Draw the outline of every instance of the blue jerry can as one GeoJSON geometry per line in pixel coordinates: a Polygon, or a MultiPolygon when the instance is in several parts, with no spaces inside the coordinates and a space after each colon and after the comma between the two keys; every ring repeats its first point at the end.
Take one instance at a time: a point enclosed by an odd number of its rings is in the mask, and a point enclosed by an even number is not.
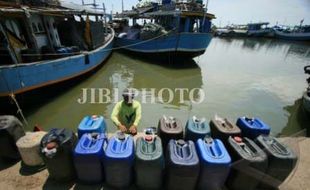
{"type": "Polygon", "coordinates": [[[105,152],[104,161],[105,175],[106,183],[112,187],[117,188],[125,188],[131,185],[133,174],[134,152],[134,141],[132,137],[126,134],[120,133],[122,132],[117,132],[115,136],[111,137],[108,142],[108,145],[105,152]]]}
{"type": "Polygon", "coordinates": [[[94,116],[87,116],[83,118],[83,119],[80,123],[78,127],[78,137],[81,138],[84,133],[94,133],[92,132],[99,133],[105,133],[106,131],[106,123],[104,117],[102,116],[92,115],[94,116]]]}
{"type": "Polygon", "coordinates": [[[167,149],[166,163],[167,173],[166,175],[167,179],[166,183],[167,189],[172,190],[191,190],[195,189],[199,174],[199,170],[200,168],[199,163],[199,159],[195,147],[194,143],[192,141],[176,140],[170,140],[167,149]]]}
{"type": "Polygon", "coordinates": [[[261,120],[257,118],[240,117],[237,121],[237,126],[241,129],[242,133],[242,135],[249,138],[254,140],[254,139],[260,135],[269,135],[270,131],[270,127],[265,123],[261,120]]]}
{"type": "Polygon", "coordinates": [[[202,138],[203,138],[207,135],[210,135],[210,128],[205,118],[198,119],[198,118],[194,116],[188,120],[186,124],[185,131],[185,139],[187,140],[191,140],[195,142],[199,139],[202,138]]]}
{"type": "Polygon", "coordinates": [[[103,181],[103,163],[104,150],[107,139],[104,133],[95,133],[89,134],[89,133],[83,135],[75,148],[74,153],[74,164],[76,171],[77,177],[81,182],[88,183],[99,183],[103,181]]]}
{"type": "Polygon", "coordinates": [[[196,142],[197,152],[200,159],[200,163],[201,167],[200,170],[200,174],[198,182],[198,189],[203,189],[214,190],[223,189],[225,183],[229,173],[230,169],[231,162],[231,158],[221,140],[217,139],[212,139],[211,137],[207,137],[204,139],[200,139],[196,142]]]}

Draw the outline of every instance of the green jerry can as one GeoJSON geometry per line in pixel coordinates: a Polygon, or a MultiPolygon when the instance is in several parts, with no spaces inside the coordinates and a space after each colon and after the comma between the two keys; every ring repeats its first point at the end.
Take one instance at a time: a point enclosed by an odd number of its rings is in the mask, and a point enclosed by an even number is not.
{"type": "Polygon", "coordinates": [[[135,170],[136,184],[139,189],[161,189],[162,187],[163,176],[164,164],[164,159],[161,139],[159,137],[152,135],[146,135],[143,137],[139,137],[136,142],[136,149],[135,153],[136,157],[135,162],[135,170]]]}

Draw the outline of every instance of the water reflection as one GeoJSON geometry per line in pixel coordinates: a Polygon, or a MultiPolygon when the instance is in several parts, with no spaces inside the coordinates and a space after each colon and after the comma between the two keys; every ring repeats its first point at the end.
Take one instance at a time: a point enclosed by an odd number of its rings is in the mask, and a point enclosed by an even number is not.
{"type": "MultiPolygon", "coordinates": [[[[202,87],[202,77],[200,68],[196,65],[194,61],[190,61],[191,66],[178,67],[178,69],[172,68],[175,66],[168,66],[148,63],[138,60],[126,55],[115,52],[107,63],[93,75],[68,89],[65,92],[55,95],[53,99],[44,103],[39,106],[35,106],[36,104],[30,108],[25,110],[27,119],[30,124],[30,128],[36,124],[42,125],[46,129],[57,127],[68,127],[75,130],[82,118],[86,115],[101,114],[106,117],[110,132],[116,129],[109,118],[113,108],[114,102],[122,99],[121,94],[122,90],[126,88],[134,88],[141,92],[143,88],[149,89],[154,88],[157,99],[160,89],[164,88],[168,88],[175,92],[175,89],[180,88],[194,89],[202,87]],[[83,98],[82,88],[105,88],[111,90],[109,96],[112,102],[104,103],[98,103],[98,93],[95,99],[97,103],[93,104],[90,101],[90,96],[89,94],[87,103],[83,104],[79,104],[77,100],[83,98]],[[114,90],[118,88],[118,93],[114,90]]],[[[152,104],[147,100],[147,104],[143,104],[143,113],[144,119],[142,123],[141,129],[147,126],[154,125],[164,112],[165,109],[178,110],[188,110],[190,98],[187,92],[184,96],[184,103],[180,103],[180,95],[174,92],[175,97],[169,102],[164,104],[158,101],[152,104]],[[156,115],[155,120],[151,120],[146,118],[156,115]],[[159,111],[155,113],[151,112],[159,111]]],[[[163,93],[163,100],[167,102],[170,94],[163,93]]],[[[192,97],[197,100],[200,94],[196,90],[192,97]]],[[[141,95],[136,98],[141,101],[141,95]]]]}
{"type": "MultiPolygon", "coordinates": [[[[168,102],[170,95],[167,90],[163,90],[164,88],[173,90],[174,99],[165,106],[171,105],[173,107],[185,106],[189,106],[188,102],[190,101],[189,93],[184,93],[184,99],[186,103],[180,103],[180,96],[177,89],[184,88],[190,91],[193,89],[200,88],[202,85],[202,79],[201,70],[193,60],[190,61],[190,67],[186,66],[182,67],[174,65],[167,66],[162,64],[160,65],[152,63],[144,63],[140,61],[136,60],[129,56],[126,59],[126,64],[121,62],[117,62],[113,65],[119,69],[114,69],[114,72],[111,77],[113,88],[117,88],[121,90],[127,88],[136,88],[140,92],[139,94],[141,95],[141,90],[144,89],[149,92],[154,89],[155,95],[158,99],[159,92],[162,91],[163,99],[166,102],[168,102]]],[[[199,95],[198,91],[194,91],[193,99],[198,99],[199,95]]],[[[117,54],[118,57],[125,57],[128,55],[117,54]]],[[[141,100],[141,96],[136,98],[141,100]]],[[[161,102],[157,101],[155,102],[161,104],[161,102]]],[[[151,101],[148,98],[147,101],[151,101]]],[[[119,97],[121,96],[119,93],[119,97]]]]}
{"type": "MultiPolygon", "coordinates": [[[[226,43],[232,46],[238,46],[244,48],[242,49],[247,49],[255,51],[259,51],[262,49],[268,50],[275,51],[283,52],[286,57],[291,56],[295,56],[304,58],[306,57],[310,57],[310,43],[308,42],[298,42],[282,41],[274,39],[262,38],[221,38],[221,43],[225,42],[226,43]]],[[[214,38],[217,39],[219,38],[214,38]]]]}
{"type": "Polygon", "coordinates": [[[307,58],[307,57],[310,58],[310,45],[302,44],[291,44],[287,52],[287,55],[297,56],[307,58]]]}
{"type": "MultiPolygon", "coordinates": [[[[252,116],[256,116],[261,118],[272,127],[272,134],[278,135],[287,124],[289,116],[283,107],[293,104],[295,100],[300,98],[306,86],[306,76],[303,72],[303,67],[309,63],[309,57],[304,56],[304,54],[297,54],[288,53],[291,47],[301,49],[300,53],[309,51],[310,46],[296,43],[289,43],[267,39],[247,39],[239,38],[226,40],[218,38],[214,38],[207,51],[204,55],[196,59],[197,62],[201,69],[203,80],[203,88],[207,94],[207,98],[204,104],[199,106],[198,110],[204,110],[205,115],[210,118],[217,114],[225,115],[233,121],[238,117],[245,115],[252,116]]],[[[196,114],[200,111],[194,111],[196,114]]]]}

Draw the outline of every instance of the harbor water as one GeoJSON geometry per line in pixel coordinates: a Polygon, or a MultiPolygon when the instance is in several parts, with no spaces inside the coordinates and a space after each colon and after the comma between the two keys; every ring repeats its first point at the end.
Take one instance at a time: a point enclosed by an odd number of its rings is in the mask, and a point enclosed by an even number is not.
{"type": "MultiPolygon", "coordinates": [[[[69,128],[76,131],[78,125],[85,115],[102,115],[106,118],[108,132],[114,132],[116,128],[110,119],[110,115],[115,104],[113,101],[108,103],[93,103],[88,101],[82,105],[80,101],[83,95],[83,89],[98,88],[111,89],[110,99],[114,100],[116,96],[121,97],[112,89],[123,89],[127,87],[136,88],[139,92],[143,89],[154,89],[157,96],[160,89],[167,88],[171,89],[186,88],[190,90],[198,88],[202,88],[205,96],[201,103],[192,102],[191,97],[198,98],[202,96],[198,91],[193,90],[193,94],[185,94],[183,103],[178,93],[174,93],[175,97],[168,103],[162,103],[156,99],[154,103],[148,102],[142,104],[142,119],[137,130],[142,131],[145,127],[157,126],[158,120],[163,114],[177,117],[185,124],[187,119],[194,115],[198,117],[204,117],[209,120],[216,115],[226,117],[234,122],[239,116],[257,117],[269,124],[273,135],[291,135],[309,126],[309,119],[302,110],[301,101],[302,94],[307,86],[303,67],[310,64],[310,44],[298,43],[267,39],[241,38],[237,39],[213,38],[205,53],[191,61],[187,61],[177,66],[165,61],[155,62],[148,59],[142,59],[117,51],[113,53],[108,61],[98,70],[88,77],[78,81],[69,87],[59,87],[60,93],[38,103],[34,102],[29,106],[22,108],[29,123],[28,130],[38,123],[43,129],[59,128],[69,128]]],[[[169,99],[169,94],[163,92],[163,99],[169,99]]],[[[141,95],[136,98],[141,101],[141,95]]]]}

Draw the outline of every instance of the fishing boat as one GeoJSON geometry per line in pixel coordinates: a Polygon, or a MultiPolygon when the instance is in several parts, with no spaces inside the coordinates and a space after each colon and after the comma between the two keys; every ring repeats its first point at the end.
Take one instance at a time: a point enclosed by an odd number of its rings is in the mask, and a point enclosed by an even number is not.
{"type": "Polygon", "coordinates": [[[234,25],[230,25],[223,28],[220,28],[216,29],[215,35],[221,37],[246,37],[247,35],[248,30],[247,29],[247,25],[238,25],[232,24],[234,25]]]}
{"type": "Polygon", "coordinates": [[[114,31],[105,24],[105,16],[104,12],[85,7],[52,0],[40,1],[26,1],[21,4],[17,2],[0,1],[0,57],[1,61],[0,66],[0,97],[19,94],[43,87],[69,80],[90,72],[99,66],[107,60],[113,47],[114,31]]]}
{"type": "Polygon", "coordinates": [[[115,44],[120,48],[143,55],[147,54],[163,55],[170,58],[191,58],[203,54],[208,46],[212,38],[211,31],[211,20],[216,17],[212,14],[207,13],[205,6],[202,1],[198,0],[194,1],[190,0],[186,1],[181,1],[163,0],[161,4],[153,3],[147,6],[141,7],[128,11],[123,11],[119,16],[132,20],[132,26],[124,27],[124,30],[117,34],[115,44]]]}
{"type": "Polygon", "coordinates": [[[259,23],[251,23],[247,25],[247,36],[256,37],[272,37],[273,33],[272,29],[267,27],[270,24],[267,22],[261,22],[259,23]]]}
{"type": "Polygon", "coordinates": [[[291,29],[292,28],[275,27],[274,31],[275,35],[276,38],[285,40],[300,41],[310,41],[310,25],[305,26],[301,26],[301,25],[299,26],[295,26],[295,27],[291,29]]]}
{"type": "Polygon", "coordinates": [[[266,22],[262,22],[258,23],[252,23],[245,25],[238,25],[234,24],[229,26],[227,26],[224,28],[220,28],[216,30],[216,35],[222,37],[272,37],[273,33],[273,31],[272,29],[267,27],[267,25],[270,23],[266,22]]]}

